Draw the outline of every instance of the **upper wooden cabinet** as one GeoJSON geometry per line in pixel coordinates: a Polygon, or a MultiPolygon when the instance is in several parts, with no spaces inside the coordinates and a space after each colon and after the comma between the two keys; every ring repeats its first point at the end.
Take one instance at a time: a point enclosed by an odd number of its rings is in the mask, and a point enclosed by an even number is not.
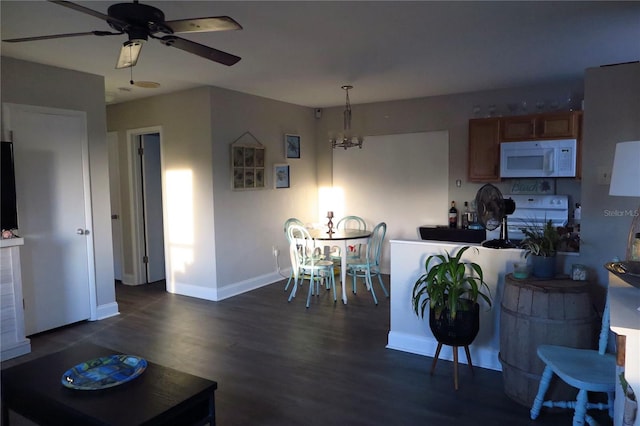
{"type": "Polygon", "coordinates": [[[500,118],[487,118],[483,119],[472,119],[469,121],[468,180],[472,182],[495,182],[500,181],[499,169],[500,153],[500,126],[501,122],[500,118]]]}
{"type": "Polygon", "coordinates": [[[562,111],[564,112],[548,113],[522,116],[506,117],[502,118],[502,130],[501,141],[520,141],[542,139],[554,139],[573,138],[577,139],[579,136],[579,124],[582,111],[562,111]]]}
{"type": "Polygon", "coordinates": [[[577,154],[578,158],[576,179],[581,177],[581,133],[582,111],[565,111],[561,112],[517,116],[469,119],[468,182],[500,182],[500,142],[558,139],[577,139],[577,154]]]}

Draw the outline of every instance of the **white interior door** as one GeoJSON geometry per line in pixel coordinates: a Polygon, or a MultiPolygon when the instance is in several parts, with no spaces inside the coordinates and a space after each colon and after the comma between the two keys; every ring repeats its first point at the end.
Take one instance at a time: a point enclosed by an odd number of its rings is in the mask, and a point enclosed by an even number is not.
{"type": "Polygon", "coordinates": [[[85,113],[79,112],[11,104],[6,104],[4,111],[5,127],[11,131],[14,144],[19,231],[25,242],[21,250],[23,293],[25,304],[25,333],[29,335],[90,318],[91,303],[95,303],[95,293],[90,286],[95,285],[91,228],[87,130],[85,113]]]}

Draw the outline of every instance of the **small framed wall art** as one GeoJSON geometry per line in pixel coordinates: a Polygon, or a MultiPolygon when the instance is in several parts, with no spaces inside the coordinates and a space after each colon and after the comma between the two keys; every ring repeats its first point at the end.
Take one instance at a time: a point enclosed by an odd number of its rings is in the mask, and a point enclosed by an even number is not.
{"type": "Polygon", "coordinates": [[[231,144],[232,190],[261,189],[265,189],[265,149],[263,145],[248,132],[247,132],[231,144]],[[252,139],[250,140],[241,140],[248,136],[252,139]]]}
{"type": "Polygon", "coordinates": [[[301,158],[301,149],[300,145],[301,141],[301,137],[299,135],[289,134],[284,134],[285,153],[285,157],[288,158],[298,159],[301,158]]]}
{"type": "Polygon", "coordinates": [[[290,188],[290,168],[288,164],[274,164],[273,178],[274,180],[274,188],[277,189],[290,188]]]}

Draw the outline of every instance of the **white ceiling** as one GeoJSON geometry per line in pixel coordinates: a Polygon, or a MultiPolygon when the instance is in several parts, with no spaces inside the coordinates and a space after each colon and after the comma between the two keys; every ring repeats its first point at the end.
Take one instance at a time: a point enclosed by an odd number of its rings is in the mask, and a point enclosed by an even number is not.
{"type": "MultiPolygon", "coordinates": [[[[231,16],[244,27],[241,31],[181,34],[185,38],[243,57],[235,66],[227,67],[150,40],[144,45],[138,65],[132,69],[134,81],[159,81],[161,88],[149,89],[129,85],[130,69],[114,70],[116,59],[126,35],[106,37],[89,36],[20,43],[1,43],[2,55],[105,76],[107,99],[119,102],[204,85],[211,85],[310,107],[324,107],[344,104],[343,84],[355,85],[349,96],[353,104],[421,97],[527,85],[549,80],[582,76],[587,67],[640,60],[640,1],[487,2],[375,1],[219,1],[142,1],[163,10],[167,20],[224,15],[231,16]]],[[[103,20],[45,1],[15,1],[1,0],[1,39],[110,29],[103,20]]],[[[82,5],[106,14],[108,6],[117,2],[99,1],[77,1],[82,5]]]]}

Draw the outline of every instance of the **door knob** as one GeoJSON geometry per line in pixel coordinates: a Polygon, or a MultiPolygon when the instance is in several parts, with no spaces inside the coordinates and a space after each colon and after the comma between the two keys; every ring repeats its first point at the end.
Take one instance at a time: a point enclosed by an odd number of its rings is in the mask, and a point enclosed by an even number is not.
{"type": "Polygon", "coordinates": [[[79,228],[78,228],[76,232],[79,235],[88,235],[90,231],[85,229],[79,228]]]}

